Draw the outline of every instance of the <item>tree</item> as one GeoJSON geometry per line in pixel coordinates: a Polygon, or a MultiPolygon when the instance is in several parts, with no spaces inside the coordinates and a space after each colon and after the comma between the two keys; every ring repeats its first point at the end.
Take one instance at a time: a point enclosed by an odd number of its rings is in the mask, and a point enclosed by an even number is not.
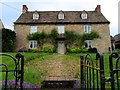
{"type": "Polygon", "coordinates": [[[38,50],[41,51],[42,51],[45,40],[45,39],[47,35],[43,32],[37,32],[35,33],[29,34],[27,37],[28,40],[36,40],[37,42],[38,50]]]}
{"type": "Polygon", "coordinates": [[[0,30],[0,33],[2,33],[2,51],[4,52],[13,51],[15,46],[15,42],[16,36],[15,32],[9,29],[2,28],[4,29],[0,30]]]}

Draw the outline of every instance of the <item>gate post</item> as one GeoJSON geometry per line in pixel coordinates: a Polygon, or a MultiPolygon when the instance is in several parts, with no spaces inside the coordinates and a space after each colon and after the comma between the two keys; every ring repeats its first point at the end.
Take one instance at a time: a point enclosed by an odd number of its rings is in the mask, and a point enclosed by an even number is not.
{"type": "Polygon", "coordinates": [[[20,74],[21,74],[20,79],[20,88],[21,86],[20,90],[23,90],[23,86],[24,74],[24,56],[22,54],[18,53],[17,55],[16,53],[16,58],[18,59],[18,63],[21,59],[21,67],[19,75],[20,74]]]}
{"type": "Polygon", "coordinates": [[[110,54],[109,59],[109,63],[110,67],[109,65],[110,69],[110,77],[111,81],[110,79],[111,85],[111,89],[114,90],[115,90],[115,83],[114,76],[113,63],[113,58],[112,60],[113,57],[116,58],[118,57],[118,54],[114,52],[110,54]]]}
{"type": "Polygon", "coordinates": [[[102,54],[98,53],[96,55],[96,59],[97,61],[99,57],[100,61],[100,79],[101,87],[100,85],[101,90],[105,90],[105,80],[104,67],[104,59],[102,54]]]}
{"type": "Polygon", "coordinates": [[[80,73],[81,71],[80,76],[81,81],[80,79],[80,85],[81,89],[84,88],[85,88],[84,85],[84,79],[83,70],[84,66],[83,68],[83,63],[84,57],[82,56],[80,56],[80,67],[81,65],[80,69],[81,70],[80,73]]]}

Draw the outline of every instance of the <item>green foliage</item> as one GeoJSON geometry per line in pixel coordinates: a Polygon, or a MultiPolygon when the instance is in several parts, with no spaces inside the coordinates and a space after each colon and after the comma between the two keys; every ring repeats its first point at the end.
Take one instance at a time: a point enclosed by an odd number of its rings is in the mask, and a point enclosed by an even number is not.
{"type": "Polygon", "coordinates": [[[36,40],[37,42],[39,51],[42,51],[45,40],[45,38],[48,36],[44,33],[46,32],[37,32],[35,33],[29,34],[27,37],[28,40],[36,40]]]}
{"type": "Polygon", "coordinates": [[[120,53],[120,49],[117,49],[113,51],[117,52],[119,55],[120,53]]]}
{"type": "Polygon", "coordinates": [[[74,47],[73,48],[69,48],[68,51],[68,52],[73,53],[79,53],[80,49],[81,48],[74,47]]]}
{"type": "Polygon", "coordinates": [[[39,51],[38,50],[37,48],[36,48],[31,48],[29,51],[34,53],[39,51]]]}
{"type": "Polygon", "coordinates": [[[88,51],[89,50],[85,47],[79,47],[81,48],[77,47],[73,47],[69,49],[68,48],[68,52],[73,53],[87,53],[88,51]]]}
{"type": "Polygon", "coordinates": [[[2,28],[4,29],[0,30],[0,33],[2,36],[2,51],[4,52],[8,51],[6,52],[13,51],[14,50],[15,44],[16,35],[15,32],[9,29],[2,28]],[[2,33],[3,34],[1,34],[1,33],[2,33]]]}
{"type": "Polygon", "coordinates": [[[82,46],[81,48],[80,46],[80,51],[78,52],[83,53],[87,53],[88,51],[88,49],[86,47],[82,46]]]}
{"type": "Polygon", "coordinates": [[[95,39],[100,38],[100,37],[99,33],[98,33],[94,31],[90,32],[92,33],[85,33],[82,35],[82,39],[83,41],[87,40],[91,40],[95,39]]]}
{"type": "Polygon", "coordinates": [[[66,37],[65,43],[66,49],[67,49],[73,46],[77,39],[78,35],[73,31],[65,31],[65,39],[66,37]]]}
{"type": "Polygon", "coordinates": [[[49,36],[50,41],[54,47],[54,51],[56,52],[57,51],[57,47],[58,47],[56,39],[57,39],[58,35],[58,33],[56,29],[53,29],[49,35],[48,38],[49,36]]]}
{"type": "Polygon", "coordinates": [[[43,48],[43,52],[53,53],[54,52],[54,48],[51,46],[46,46],[44,47],[43,48]]]}

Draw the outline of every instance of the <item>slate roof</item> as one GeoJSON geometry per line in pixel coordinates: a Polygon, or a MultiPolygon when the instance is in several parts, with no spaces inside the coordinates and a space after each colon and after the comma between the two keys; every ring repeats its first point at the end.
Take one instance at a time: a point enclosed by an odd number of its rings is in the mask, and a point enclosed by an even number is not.
{"type": "Polygon", "coordinates": [[[44,24],[48,23],[51,24],[63,24],[70,23],[75,24],[73,23],[77,24],[75,23],[82,23],[80,24],[85,23],[109,23],[107,24],[111,23],[104,17],[102,13],[95,11],[86,11],[87,15],[88,13],[88,17],[87,19],[83,19],[82,20],[81,15],[83,11],[61,11],[63,12],[64,12],[64,17],[66,17],[62,20],[59,20],[58,18],[58,14],[60,11],[37,11],[40,16],[41,17],[37,20],[33,20],[33,13],[36,11],[29,11],[25,13],[22,13],[20,16],[16,21],[16,22],[13,23],[16,24],[41,24],[39,23],[44,24]]]}
{"type": "Polygon", "coordinates": [[[114,36],[115,42],[120,42],[120,34],[118,34],[114,36]]]}

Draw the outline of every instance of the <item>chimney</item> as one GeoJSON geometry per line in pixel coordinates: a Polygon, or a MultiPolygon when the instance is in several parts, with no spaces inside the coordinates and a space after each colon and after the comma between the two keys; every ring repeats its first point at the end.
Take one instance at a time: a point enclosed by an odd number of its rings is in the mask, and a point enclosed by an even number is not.
{"type": "Polygon", "coordinates": [[[96,6],[95,11],[102,13],[101,12],[101,5],[97,5],[97,8],[96,6]]]}
{"type": "Polygon", "coordinates": [[[28,7],[25,5],[23,5],[22,12],[22,13],[26,13],[28,11],[28,7]]]}

